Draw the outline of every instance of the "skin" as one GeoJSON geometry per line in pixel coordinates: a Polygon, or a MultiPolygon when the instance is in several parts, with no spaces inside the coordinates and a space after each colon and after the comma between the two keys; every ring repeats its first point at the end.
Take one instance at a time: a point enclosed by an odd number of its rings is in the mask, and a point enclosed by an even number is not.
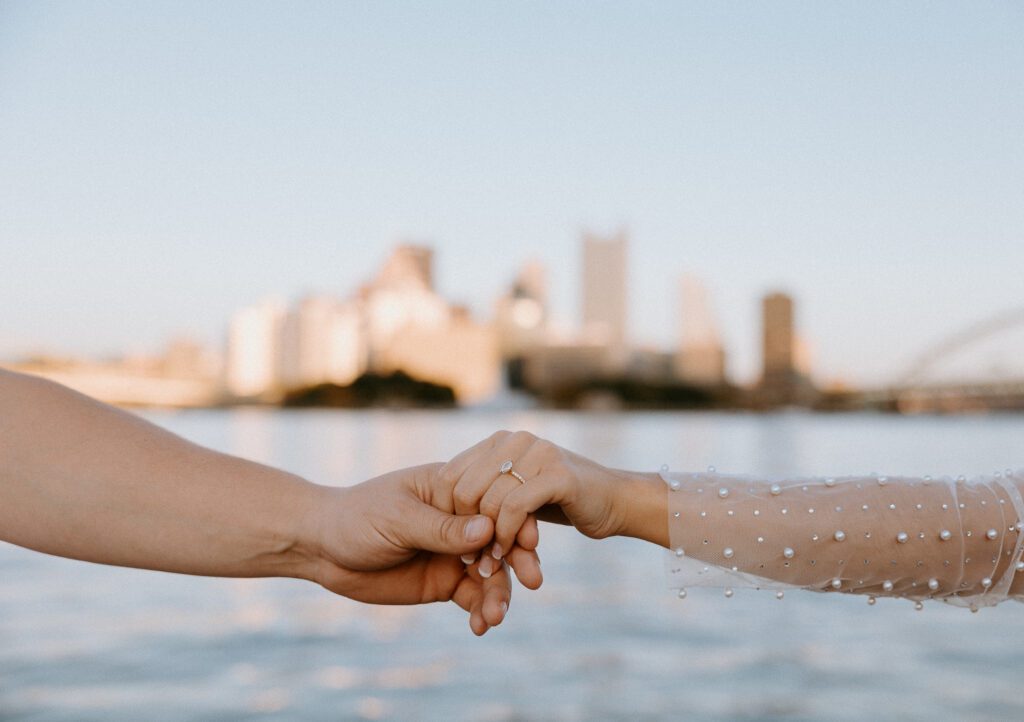
{"type": "Polygon", "coordinates": [[[457,513],[470,513],[475,510],[495,520],[495,541],[473,565],[484,575],[520,547],[535,548],[535,517],[545,521],[571,525],[590,538],[601,539],[617,535],[635,537],[666,547],[669,543],[666,486],[657,474],[610,469],[525,431],[499,431],[454,458],[439,470],[440,486],[447,490],[441,497],[451,497],[457,513]],[[494,476],[504,460],[512,460],[516,471],[524,477],[525,484],[509,474],[494,476]]]}
{"type": "MultiPolygon", "coordinates": [[[[292,577],[314,581],[334,593],[369,603],[400,604],[453,601],[470,613],[472,631],[480,635],[503,620],[512,590],[507,565],[502,562],[487,575],[466,567],[458,556],[478,551],[493,538],[493,519],[476,513],[457,515],[441,510],[452,505],[439,481],[440,463],[398,470],[346,489],[321,486],[282,471],[195,445],[139,418],[42,379],[0,369],[0,539],[41,552],[100,563],[189,574],[230,577],[292,577]]],[[[533,533],[508,559],[528,587],[540,585],[533,533]]]]}
{"type": "MultiPolygon", "coordinates": [[[[669,544],[669,489],[659,474],[612,470],[528,433],[501,431],[460,454],[439,472],[463,514],[475,509],[495,520],[495,538],[476,565],[485,570],[498,562],[531,524],[531,516],[571,525],[588,537],[599,539],[617,535],[638,538],[667,548],[669,544]],[[526,479],[524,484],[506,474],[494,480],[494,472],[505,459],[513,459],[515,469],[526,479]]],[[[974,550],[967,555],[986,560],[963,572],[967,595],[983,592],[982,575],[1000,580],[1008,568],[1009,558],[1000,553],[1000,563],[994,567],[986,561],[989,554],[1003,547],[986,548],[985,531],[1015,521],[1010,505],[1007,518],[990,493],[963,489],[960,499],[968,499],[968,507],[958,512],[966,535],[949,548],[932,545],[927,552],[910,546],[890,551],[891,556],[902,558],[912,548],[916,552],[906,559],[919,559],[917,566],[932,553],[932,568],[941,569],[942,559],[965,544],[974,550]],[[988,498],[988,509],[975,501],[988,498]]],[[[915,500],[921,513],[941,516],[940,503],[948,498],[948,491],[939,483],[925,489],[893,483],[887,487],[885,499],[895,501],[891,509],[902,509],[914,516],[915,500]]],[[[848,558],[868,558],[876,553],[879,536],[847,535],[840,556],[848,558]]],[[[734,528],[753,529],[760,522],[752,508],[766,504],[763,499],[753,501],[747,514],[742,500],[734,500],[734,528]]],[[[878,509],[881,486],[871,485],[862,491],[850,487],[843,492],[878,509]]],[[[810,567],[772,570],[776,577],[802,586],[800,574],[814,574],[810,567]]],[[[1016,597],[1024,595],[1024,573],[1014,575],[1006,593],[1016,597]]],[[[794,530],[807,530],[805,517],[791,518],[789,527],[794,530]]],[[[693,530],[694,538],[682,546],[699,548],[700,529],[693,530]]],[[[908,562],[897,570],[909,580],[908,562]]],[[[905,520],[892,528],[916,529],[905,520]]],[[[865,593],[888,593],[880,586],[865,593]]],[[[1017,479],[1018,491],[1024,495],[1024,483],[1017,479]]],[[[822,518],[829,510],[823,509],[814,519],[822,518]]],[[[892,520],[874,521],[878,524],[894,524],[892,520]]],[[[895,531],[891,530],[892,545],[896,547],[895,531]]],[[[816,554],[824,562],[827,550],[816,554]]],[[[1008,536],[1013,543],[1015,531],[1008,536]]]]}

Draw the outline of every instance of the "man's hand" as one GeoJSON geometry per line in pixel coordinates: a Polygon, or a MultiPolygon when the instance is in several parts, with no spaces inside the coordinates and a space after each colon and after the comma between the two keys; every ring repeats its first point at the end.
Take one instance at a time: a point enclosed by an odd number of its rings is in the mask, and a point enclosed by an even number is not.
{"type": "Polygon", "coordinates": [[[510,578],[505,564],[485,579],[476,570],[467,570],[459,555],[476,552],[491,541],[494,526],[490,518],[476,514],[456,516],[437,509],[429,503],[437,492],[437,474],[442,464],[429,464],[391,472],[349,488],[323,488],[314,523],[320,562],[315,565],[315,580],[332,592],[364,602],[387,604],[412,604],[452,600],[471,614],[470,627],[478,636],[503,621],[510,599],[510,578]]]}

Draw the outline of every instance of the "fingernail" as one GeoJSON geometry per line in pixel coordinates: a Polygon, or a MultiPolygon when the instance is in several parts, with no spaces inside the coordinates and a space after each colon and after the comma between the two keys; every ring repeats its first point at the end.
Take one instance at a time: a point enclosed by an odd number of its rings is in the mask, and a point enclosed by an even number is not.
{"type": "Polygon", "coordinates": [[[460,557],[461,561],[467,565],[471,565],[476,559],[475,554],[465,554],[460,557]]]}
{"type": "Polygon", "coordinates": [[[503,551],[499,543],[495,543],[492,548],[491,552],[491,556],[496,560],[500,560],[503,556],[503,551]]]}
{"type": "Polygon", "coordinates": [[[485,534],[487,526],[487,518],[479,516],[469,522],[466,526],[464,532],[467,541],[472,541],[477,539],[485,534]]]}
{"type": "Polygon", "coordinates": [[[478,567],[478,572],[482,578],[488,578],[492,575],[491,563],[491,559],[486,556],[482,558],[478,567]]]}
{"type": "Polygon", "coordinates": [[[506,615],[508,609],[508,605],[507,602],[502,601],[500,605],[501,615],[503,619],[506,615]]]}

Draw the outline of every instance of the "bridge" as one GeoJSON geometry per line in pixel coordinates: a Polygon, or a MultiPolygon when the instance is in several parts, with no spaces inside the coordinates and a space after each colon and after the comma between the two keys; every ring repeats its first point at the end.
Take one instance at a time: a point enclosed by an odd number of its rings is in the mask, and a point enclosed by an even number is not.
{"type": "Polygon", "coordinates": [[[1024,306],[1000,313],[959,330],[930,346],[913,361],[905,372],[891,386],[859,393],[859,401],[862,406],[898,411],[904,413],[930,413],[1002,410],[1024,410],[1024,350],[1019,360],[1015,360],[1006,377],[987,380],[936,380],[928,378],[937,366],[955,356],[1011,331],[1024,329],[1024,306]]]}

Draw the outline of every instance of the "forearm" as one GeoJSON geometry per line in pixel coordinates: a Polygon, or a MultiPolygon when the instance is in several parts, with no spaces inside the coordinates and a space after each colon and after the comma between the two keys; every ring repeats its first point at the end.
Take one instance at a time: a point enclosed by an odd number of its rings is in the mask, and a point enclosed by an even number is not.
{"type": "Polygon", "coordinates": [[[1021,497],[1016,480],[995,477],[973,480],[874,476],[780,480],[776,481],[711,473],[667,474],[670,541],[680,560],[677,573],[690,585],[728,586],[734,578],[737,586],[774,582],[822,591],[850,591],[873,595],[903,596],[914,599],[939,598],[966,606],[992,604],[1019,592],[1018,564],[1022,549],[1020,526],[1021,497]]]}
{"type": "Polygon", "coordinates": [[[622,524],[621,535],[641,539],[665,547],[669,547],[668,498],[668,488],[657,473],[647,473],[614,471],[616,506],[622,509],[622,524]]]}
{"type": "Polygon", "coordinates": [[[322,488],[289,474],[197,446],[143,420],[46,381],[0,370],[0,539],[43,552],[95,562],[194,574],[225,576],[313,576],[316,531],[314,521],[322,488]]]}

